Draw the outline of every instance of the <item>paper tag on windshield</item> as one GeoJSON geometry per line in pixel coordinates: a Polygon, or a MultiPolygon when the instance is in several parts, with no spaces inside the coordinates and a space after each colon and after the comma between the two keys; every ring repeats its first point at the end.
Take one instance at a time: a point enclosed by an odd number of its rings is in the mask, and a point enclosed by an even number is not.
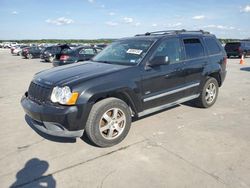
{"type": "Polygon", "coordinates": [[[134,49],[129,49],[128,48],[127,53],[131,54],[140,55],[143,51],[144,50],[134,49]]]}

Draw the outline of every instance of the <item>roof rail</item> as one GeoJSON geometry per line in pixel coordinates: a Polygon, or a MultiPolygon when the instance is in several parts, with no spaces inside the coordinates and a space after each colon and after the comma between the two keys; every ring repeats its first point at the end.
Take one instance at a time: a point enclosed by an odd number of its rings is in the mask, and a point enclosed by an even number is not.
{"type": "Polygon", "coordinates": [[[157,35],[161,35],[174,34],[189,33],[198,33],[205,34],[209,34],[211,33],[203,30],[198,30],[190,31],[183,29],[181,30],[168,30],[162,31],[148,32],[144,34],[138,34],[134,36],[144,36],[157,35]]]}

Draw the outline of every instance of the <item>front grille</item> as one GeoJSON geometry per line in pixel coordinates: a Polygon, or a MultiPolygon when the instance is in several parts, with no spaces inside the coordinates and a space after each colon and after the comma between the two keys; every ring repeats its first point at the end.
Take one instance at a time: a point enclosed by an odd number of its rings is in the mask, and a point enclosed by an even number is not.
{"type": "Polygon", "coordinates": [[[44,103],[49,100],[50,95],[51,91],[51,88],[42,86],[37,84],[33,82],[32,81],[29,87],[28,94],[28,96],[30,99],[39,103],[44,103]]]}

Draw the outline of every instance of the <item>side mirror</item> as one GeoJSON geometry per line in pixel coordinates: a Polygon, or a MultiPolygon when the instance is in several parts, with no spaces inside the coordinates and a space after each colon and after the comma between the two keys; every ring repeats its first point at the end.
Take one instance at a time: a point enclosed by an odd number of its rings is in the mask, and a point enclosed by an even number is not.
{"type": "Polygon", "coordinates": [[[153,67],[162,65],[166,65],[169,64],[169,57],[167,56],[155,56],[154,58],[149,61],[148,66],[153,67]]]}

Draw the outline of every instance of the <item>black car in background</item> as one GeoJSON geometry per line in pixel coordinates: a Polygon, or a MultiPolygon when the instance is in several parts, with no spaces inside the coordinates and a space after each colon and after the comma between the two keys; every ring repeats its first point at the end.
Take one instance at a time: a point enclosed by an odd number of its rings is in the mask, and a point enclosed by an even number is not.
{"type": "Polygon", "coordinates": [[[33,47],[27,47],[22,49],[21,55],[25,58],[30,59],[35,58],[39,58],[43,49],[42,47],[35,46],[33,47]]]}
{"type": "Polygon", "coordinates": [[[228,58],[232,57],[230,56],[234,56],[241,57],[243,55],[245,58],[248,55],[250,55],[250,40],[241,40],[243,41],[234,42],[230,42],[225,45],[225,50],[227,54],[228,58]]]}
{"type": "Polygon", "coordinates": [[[60,54],[61,54],[63,50],[67,49],[71,49],[69,45],[65,44],[66,45],[60,45],[52,46],[45,48],[40,57],[41,59],[45,59],[43,60],[47,62],[52,62],[56,59],[59,59],[60,58],[60,54]]]}
{"type": "Polygon", "coordinates": [[[75,63],[82,61],[86,61],[89,60],[96,55],[99,51],[100,50],[92,47],[78,47],[74,49],[67,49],[63,50],[61,54],[59,59],[54,61],[53,62],[53,66],[58,66],[75,63]]]}

